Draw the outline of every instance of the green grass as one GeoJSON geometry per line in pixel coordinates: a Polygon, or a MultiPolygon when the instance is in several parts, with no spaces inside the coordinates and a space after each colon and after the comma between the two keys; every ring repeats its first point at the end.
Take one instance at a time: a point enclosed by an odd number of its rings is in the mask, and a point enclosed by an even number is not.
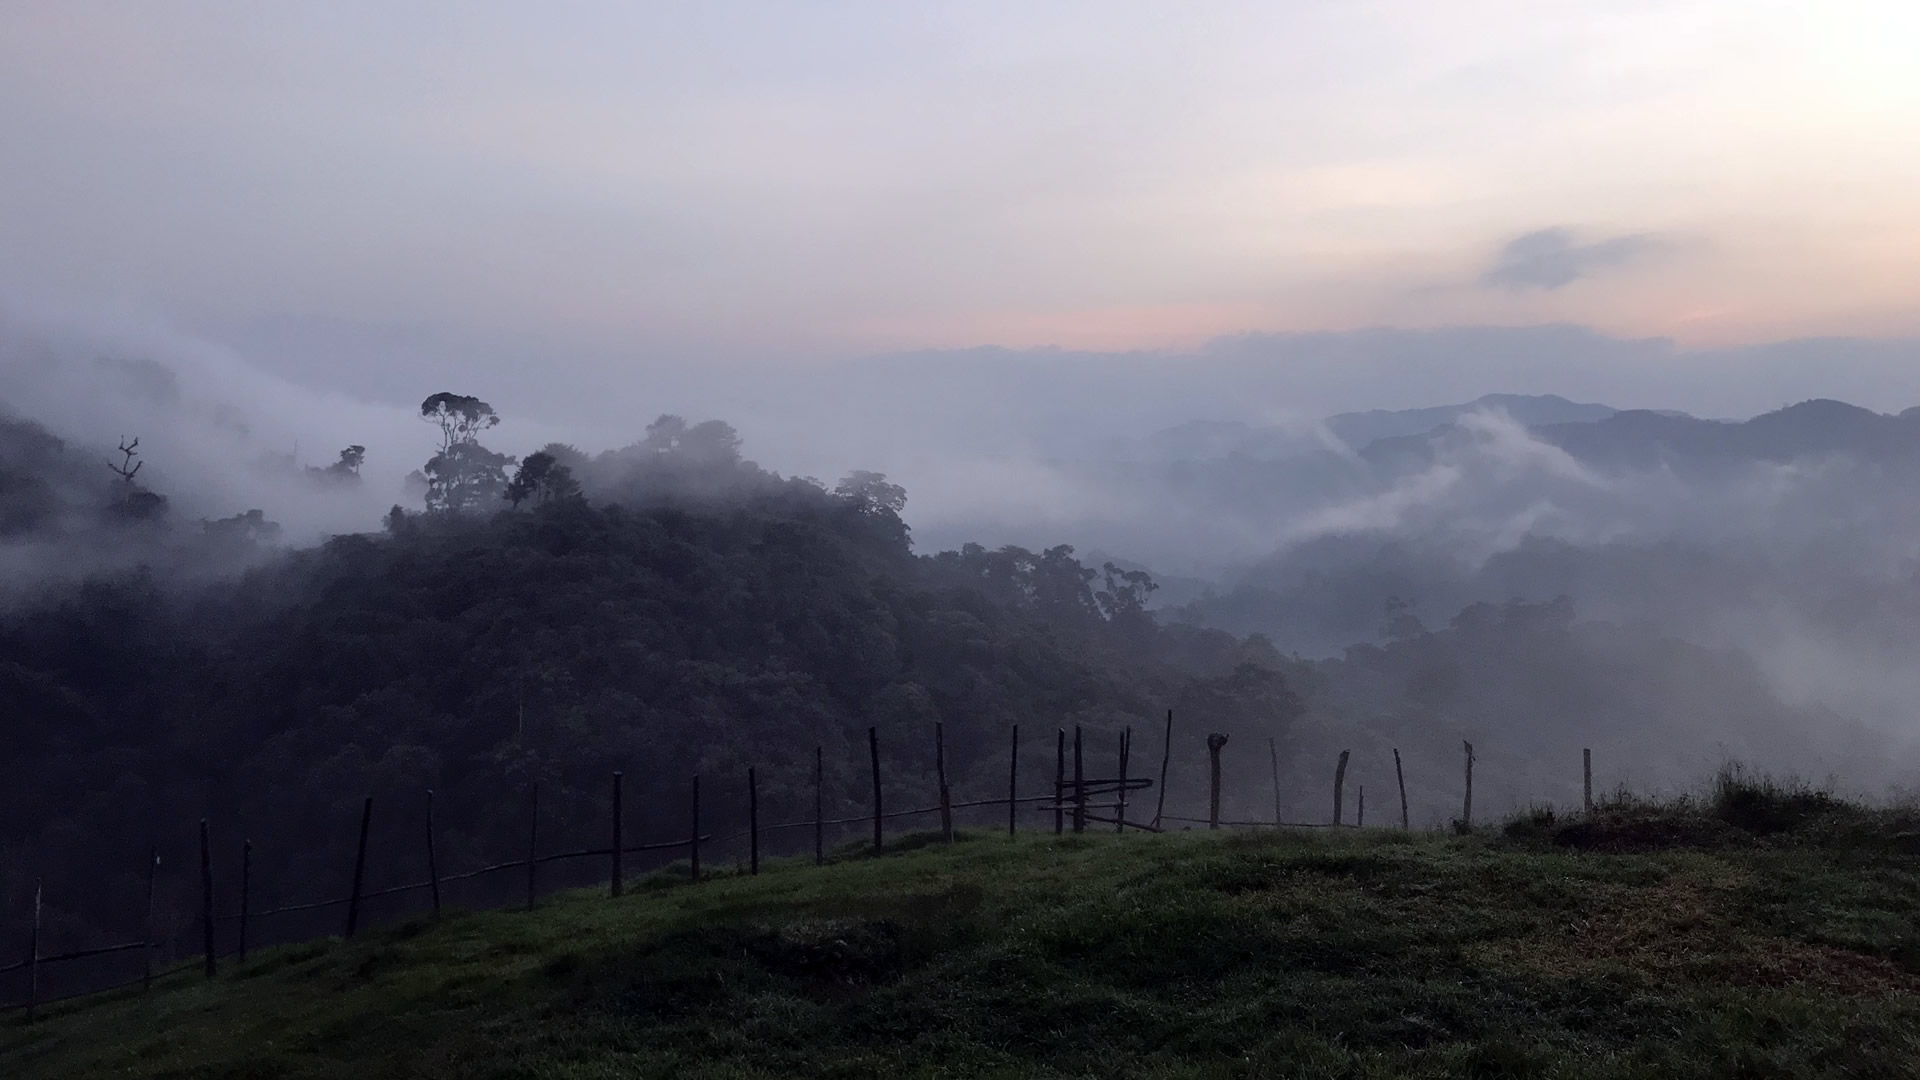
{"type": "Polygon", "coordinates": [[[1589,818],[1533,814],[1471,837],[1388,832],[975,837],[875,859],[844,856],[833,865],[777,864],[759,877],[637,888],[623,900],[569,893],[530,913],[465,914],[263,953],[211,983],[180,973],[145,996],[128,991],[58,1006],[30,1029],[15,1014],[0,1030],[0,1075],[11,1077],[764,1077],[1914,1077],[1920,1066],[1920,855],[1900,814],[1779,797],[1757,808],[1721,794],[1675,808],[1614,801],[1589,818]]]}

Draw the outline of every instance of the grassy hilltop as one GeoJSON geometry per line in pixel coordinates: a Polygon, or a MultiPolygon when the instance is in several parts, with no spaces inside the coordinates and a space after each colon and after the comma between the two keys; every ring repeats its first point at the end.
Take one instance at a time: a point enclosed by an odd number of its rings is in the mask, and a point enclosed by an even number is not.
{"type": "Polygon", "coordinates": [[[462,914],[261,953],[209,982],[172,974],[148,997],[128,991],[56,1006],[31,1029],[13,1013],[0,1029],[0,1075],[12,1077],[779,1077],[786,1076],[1493,1077],[1909,1077],[1920,1074],[1920,843],[1912,814],[1855,808],[1810,796],[1752,790],[1681,807],[1613,807],[1589,820],[1522,819],[1475,837],[1365,832],[971,836],[950,847],[919,837],[881,859],[846,853],[829,867],[777,863],[757,878],[726,877],[692,887],[663,873],[616,901],[594,892],[558,896],[535,912],[462,914]]]}

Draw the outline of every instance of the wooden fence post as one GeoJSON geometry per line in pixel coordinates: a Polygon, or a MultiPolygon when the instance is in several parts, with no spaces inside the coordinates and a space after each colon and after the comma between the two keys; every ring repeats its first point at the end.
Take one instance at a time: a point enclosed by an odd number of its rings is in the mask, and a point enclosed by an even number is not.
{"type": "Polygon", "coordinates": [[[1583,751],[1583,763],[1584,809],[1586,813],[1591,814],[1593,805],[1591,749],[1586,747],[1583,751]]]}
{"type": "Polygon", "coordinates": [[[1342,750],[1339,755],[1336,768],[1336,774],[1334,784],[1334,806],[1333,823],[1337,826],[1343,823],[1343,793],[1344,779],[1349,761],[1350,751],[1342,750]]]}
{"type": "Polygon", "coordinates": [[[1474,755],[1472,744],[1463,740],[1465,755],[1465,782],[1462,824],[1465,829],[1472,830],[1472,790],[1474,755]]]}
{"type": "Polygon", "coordinates": [[[1008,833],[1010,837],[1016,836],[1017,824],[1017,803],[1019,724],[1014,724],[1012,730],[1012,736],[1010,750],[1010,771],[1008,813],[1008,833]]]}
{"type": "Polygon", "coordinates": [[[1275,739],[1270,737],[1269,741],[1274,803],[1274,821],[1276,826],[1283,825],[1282,796],[1277,756],[1277,744],[1275,739]]]}
{"type": "Polygon", "coordinates": [[[869,727],[870,762],[872,782],[873,822],[873,850],[876,855],[881,854],[883,842],[882,792],[879,749],[877,735],[877,727],[869,727]]]}
{"type": "Polygon", "coordinates": [[[149,991],[151,986],[154,939],[154,924],[153,913],[157,872],[160,860],[156,847],[151,847],[148,866],[143,936],[144,944],[142,951],[143,965],[142,988],[143,993],[149,991]]]}
{"type": "Polygon", "coordinates": [[[691,800],[690,804],[691,830],[689,843],[690,851],[690,881],[699,882],[701,865],[700,860],[700,777],[696,773],[691,780],[691,800]]]}
{"type": "Polygon", "coordinates": [[[1402,827],[1404,832],[1410,829],[1410,821],[1408,805],[1400,754],[1396,747],[1393,751],[1402,815],[1402,827]]]}
{"type": "Polygon", "coordinates": [[[244,964],[247,955],[250,909],[250,880],[251,844],[249,839],[243,839],[238,951],[238,960],[244,964]]]}
{"type": "Polygon", "coordinates": [[[1220,820],[1221,785],[1221,750],[1228,741],[1228,735],[1219,733],[1212,733],[1206,738],[1210,759],[1210,784],[1209,829],[1218,829],[1220,820]]]}
{"type": "Polygon", "coordinates": [[[1086,802],[1083,748],[1083,728],[1076,724],[1073,743],[1074,771],[1073,775],[1074,797],[1073,832],[1078,833],[1084,832],[1086,820],[1086,802]]]}
{"type": "Polygon", "coordinates": [[[440,877],[438,873],[434,830],[434,793],[432,789],[427,789],[425,826],[426,830],[426,850],[433,915],[439,916],[441,909],[440,877]]]}
{"type": "Polygon", "coordinates": [[[1364,827],[1365,798],[1364,785],[1358,785],[1357,811],[1356,818],[1356,827],[1364,827]]]}
{"type": "Polygon", "coordinates": [[[530,911],[535,907],[537,899],[537,854],[538,800],[539,788],[538,781],[530,783],[529,798],[527,876],[527,907],[530,911]]]}
{"type": "Polygon", "coordinates": [[[944,749],[944,727],[942,722],[936,720],[935,725],[936,757],[936,771],[942,833],[945,843],[954,842],[954,833],[949,786],[947,776],[944,749]]]}
{"type": "Polygon", "coordinates": [[[1125,817],[1127,796],[1126,785],[1129,763],[1131,729],[1130,726],[1123,729],[1120,742],[1119,761],[1119,783],[1116,801],[1116,833],[1123,833],[1125,828],[1125,817]]]}
{"type": "Polygon", "coordinates": [[[757,773],[755,767],[749,766],[748,773],[749,829],[750,851],[750,875],[757,875],[759,868],[759,820],[757,790],[757,773]]]}
{"type": "Polygon", "coordinates": [[[622,859],[623,837],[623,773],[615,770],[613,777],[611,837],[612,841],[610,893],[612,898],[620,898],[623,892],[623,870],[622,859]]]}
{"type": "Polygon", "coordinates": [[[26,1024],[34,1023],[38,994],[38,970],[40,954],[40,936],[42,917],[42,882],[36,879],[33,909],[33,915],[28,964],[29,986],[25,1017],[26,1024]]]}
{"type": "Polygon", "coordinates": [[[214,978],[217,968],[215,945],[215,927],[213,911],[213,886],[209,832],[207,820],[203,818],[200,823],[203,947],[204,957],[204,971],[207,978],[214,978]]]}
{"type": "Polygon", "coordinates": [[[1063,727],[1057,730],[1056,753],[1056,772],[1054,810],[1055,835],[1064,834],[1065,766],[1065,732],[1063,727]]]}
{"type": "Polygon", "coordinates": [[[814,842],[816,865],[824,865],[824,803],[823,790],[824,780],[823,749],[816,745],[816,766],[814,774],[814,842]]]}
{"type": "Polygon", "coordinates": [[[369,794],[364,801],[347,918],[345,936],[351,938],[356,934],[358,922],[364,877],[364,870],[373,800],[369,794]]]}
{"type": "Polygon", "coordinates": [[[1173,728],[1173,711],[1170,707],[1166,712],[1166,722],[1163,749],[1163,760],[1159,778],[1159,788],[1156,812],[1152,823],[1155,828],[1160,828],[1163,816],[1166,796],[1166,789],[1170,762],[1173,728]]]}

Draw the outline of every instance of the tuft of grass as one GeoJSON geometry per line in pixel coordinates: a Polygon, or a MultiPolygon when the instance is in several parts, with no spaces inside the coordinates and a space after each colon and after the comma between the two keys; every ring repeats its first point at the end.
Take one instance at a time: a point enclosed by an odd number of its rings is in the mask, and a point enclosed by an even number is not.
{"type": "Polygon", "coordinates": [[[727,875],[694,885],[668,872],[617,901],[585,891],[552,897],[535,912],[463,913],[338,940],[272,950],[210,984],[186,971],[166,976],[151,994],[119,993],[53,1006],[39,1025],[0,1020],[0,1075],[11,1077],[628,1077],[1544,1077],[1906,1077],[1920,1052],[1920,854],[1883,841],[1903,827],[1898,812],[1780,800],[1748,822],[1799,812],[1792,829],[1751,830],[1722,818],[1718,798],[1661,804],[1612,802],[1586,816],[1534,811],[1467,837],[1368,830],[1003,837],[984,833],[876,856],[852,846],[823,868],[806,859],[771,862],[759,877],[727,875]]]}
{"type": "Polygon", "coordinates": [[[1714,780],[1709,806],[1714,816],[1749,833],[1760,835],[1793,832],[1804,828],[1816,819],[1857,809],[1834,796],[1830,790],[1815,788],[1799,778],[1781,778],[1755,773],[1736,763],[1728,763],[1719,770],[1714,780]]]}
{"type": "Polygon", "coordinates": [[[1589,813],[1563,813],[1550,807],[1530,807],[1509,817],[1498,830],[1502,842],[1522,846],[1554,846],[1611,853],[1684,849],[1709,850],[1765,843],[1821,847],[1835,852],[1872,849],[1920,856],[1920,806],[1911,801],[1877,806],[1838,797],[1833,791],[1796,778],[1773,777],[1729,763],[1718,771],[1704,794],[1653,799],[1621,791],[1602,797],[1589,813]]]}

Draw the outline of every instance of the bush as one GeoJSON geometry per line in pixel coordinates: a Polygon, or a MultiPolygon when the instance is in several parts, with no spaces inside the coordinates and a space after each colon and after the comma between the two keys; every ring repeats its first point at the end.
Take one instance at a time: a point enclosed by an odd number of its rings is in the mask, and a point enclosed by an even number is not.
{"type": "Polygon", "coordinates": [[[1720,769],[1715,778],[1709,809],[1714,817],[1750,833],[1763,836],[1800,830],[1814,819],[1830,815],[1846,808],[1846,804],[1827,790],[1817,789],[1797,778],[1780,779],[1753,773],[1737,763],[1730,763],[1720,769]]]}

